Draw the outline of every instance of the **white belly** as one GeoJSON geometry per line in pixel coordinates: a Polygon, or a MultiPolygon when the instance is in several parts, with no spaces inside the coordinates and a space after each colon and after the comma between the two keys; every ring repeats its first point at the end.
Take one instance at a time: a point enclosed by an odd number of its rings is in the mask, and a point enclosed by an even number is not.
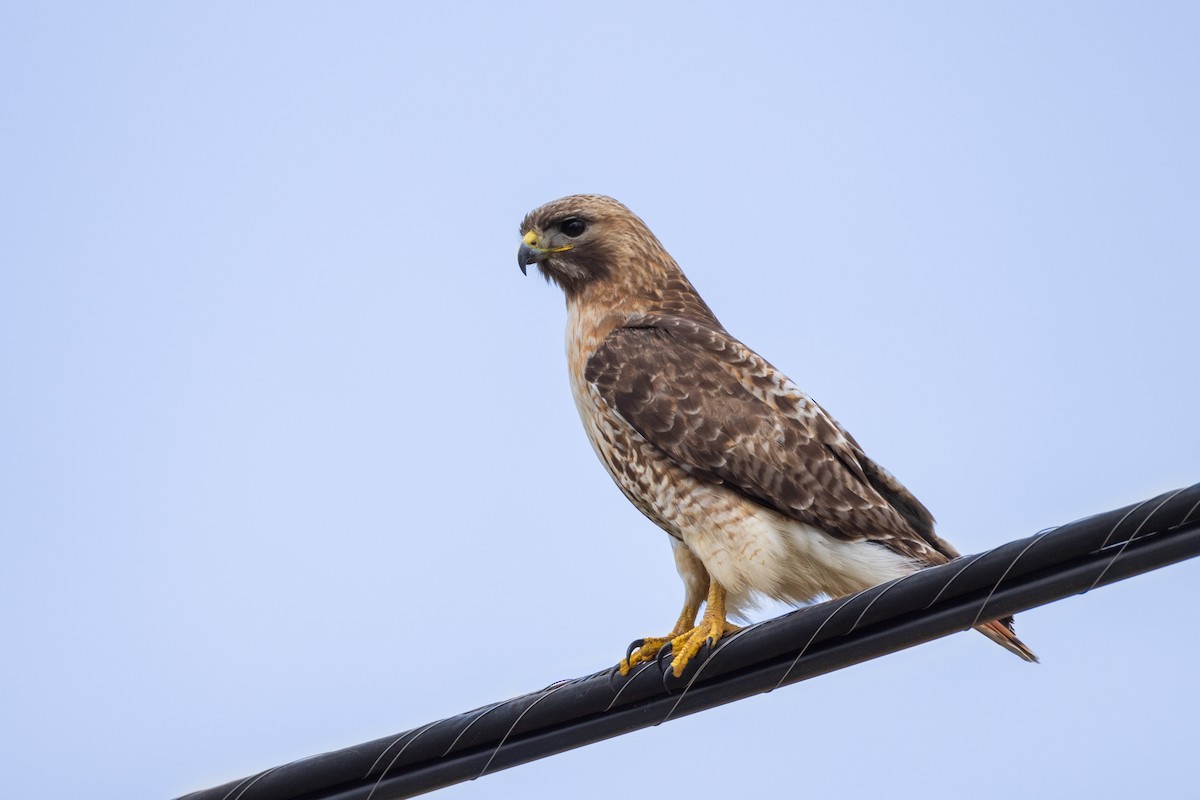
{"type": "Polygon", "coordinates": [[[695,553],[711,576],[726,589],[734,600],[731,606],[743,608],[754,605],[757,595],[791,603],[806,603],[826,596],[835,597],[851,593],[909,574],[919,567],[913,562],[879,545],[863,541],[848,541],[831,536],[818,528],[787,517],[743,498],[719,486],[711,486],[709,493],[727,496],[716,501],[722,505],[731,501],[741,507],[740,516],[728,524],[699,524],[684,531],[683,541],[695,553]]]}

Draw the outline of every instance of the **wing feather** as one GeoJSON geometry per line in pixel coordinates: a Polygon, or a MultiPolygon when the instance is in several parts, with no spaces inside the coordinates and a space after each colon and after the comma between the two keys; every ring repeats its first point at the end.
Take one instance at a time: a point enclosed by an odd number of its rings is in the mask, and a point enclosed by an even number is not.
{"type": "Polygon", "coordinates": [[[869,459],[849,434],[813,400],[757,354],[722,330],[682,316],[640,316],[612,332],[589,359],[584,374],[593,391],[638,433],[692,475],[724,485],[761,504],[841,538],[871,540],[926,563],[942,562],[958,554],[933,532],[933,516],[889,473],[869,459]]]}

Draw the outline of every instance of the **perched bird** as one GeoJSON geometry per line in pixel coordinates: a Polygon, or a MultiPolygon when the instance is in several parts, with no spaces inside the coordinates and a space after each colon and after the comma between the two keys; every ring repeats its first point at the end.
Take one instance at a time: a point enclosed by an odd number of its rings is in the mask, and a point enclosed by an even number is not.
{"type": "MultiPolygon", "coordinates": [[[[709,639],[713,644],[738,628],[727,621],[763,596],[796,604],[848,594],[959,557],[953,546],[935,534],[933,516],[898,480],[869,458],[845,429],[779,370],[727,332],[644,222],[618,201],[601,195],[576,195],[553,201],[529,213],[522,222],[518,262],[523,273],[531,263],[565,292],[568,313],[566,344],[571,390],[589,440],[614,481],[631,502],[669,535],[676,565],[685,587],[684,608],[669,634],[648,638],[619,665],[623,673],[671,644],[676,677],[709,639]]],[[[1011,617],[982,623],[977,630],[1029,662],[1037,658],[1013,633],[1011,617]]]]}

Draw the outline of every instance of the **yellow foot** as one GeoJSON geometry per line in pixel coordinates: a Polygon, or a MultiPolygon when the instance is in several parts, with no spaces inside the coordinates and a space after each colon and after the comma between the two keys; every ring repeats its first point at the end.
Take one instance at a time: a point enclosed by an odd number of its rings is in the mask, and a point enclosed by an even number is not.
{"type": "Polygon", "coordinates": [[[653,637],[643,640],[619,665],[620,675],[627,675],[636,664],[653,660],[665,646],[670,645],[673,653],[672,670],[675,677],[680,677],[688,663],[709,640],[715,646],[723,636],[737,632],[741,628],[726,622],[726,590],[714,580],[710,580],[705,612],[698,626],[693,627],[699,605],[698,601],[688,600],[673,630],[665,637],[653,637]]]}
{"type": "Polygon", "coordinates": [[[662,648],[673,641],[673,633],[663,637],[647,637],[624,659],[619,663],[619,671],[622,676],[627,675],[631,669],[639,663],[652,661],[662,648]]]}
{"type": "Polygon", "coordinates": [[[724,621],[705,616],[700,625],[677,635],[670,634],[665,637],[648,637],[625,659],[620,662],[619,671],[622,676],[627,675],[633,667],[640,663],[652,661],[664,647],[670,644],[674,655],[671,663],[673,674],[677,677],[681,676],[684,669],[691,658],[695,656],[710,638],[714,645],[724,636],[740,631],[740,627],[724,621]]]}
{"type": "Polygon", "coordinates": [[[672,661],[672,672],[676,678],[681,676],[687,664],[710,639],[714,647],[724,635],[736,633],[740,628],[720,618],[706,614],[702,619],[700,625],[682,634],[671,641],[674,657],[672,661]]]}

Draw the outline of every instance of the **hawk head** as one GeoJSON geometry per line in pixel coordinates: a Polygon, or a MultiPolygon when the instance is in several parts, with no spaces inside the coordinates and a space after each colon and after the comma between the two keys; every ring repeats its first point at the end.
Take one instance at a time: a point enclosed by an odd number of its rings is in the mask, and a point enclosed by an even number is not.
{"type": "Polygon", "coordinates": [[[628,252],[639,243],[649,239],[657,246],[657,241],[642,221],[617,200],[601,195],[576,195],[555,200],[529,213],[521,224],[522,241],[518,253],[518,264],[524,274],[529,264],[536,264],[544,277],[560,286],[569,297],[576,295],[591,283],[610,278],[618,265],[629,264],[634,253],[628,252]]]}

